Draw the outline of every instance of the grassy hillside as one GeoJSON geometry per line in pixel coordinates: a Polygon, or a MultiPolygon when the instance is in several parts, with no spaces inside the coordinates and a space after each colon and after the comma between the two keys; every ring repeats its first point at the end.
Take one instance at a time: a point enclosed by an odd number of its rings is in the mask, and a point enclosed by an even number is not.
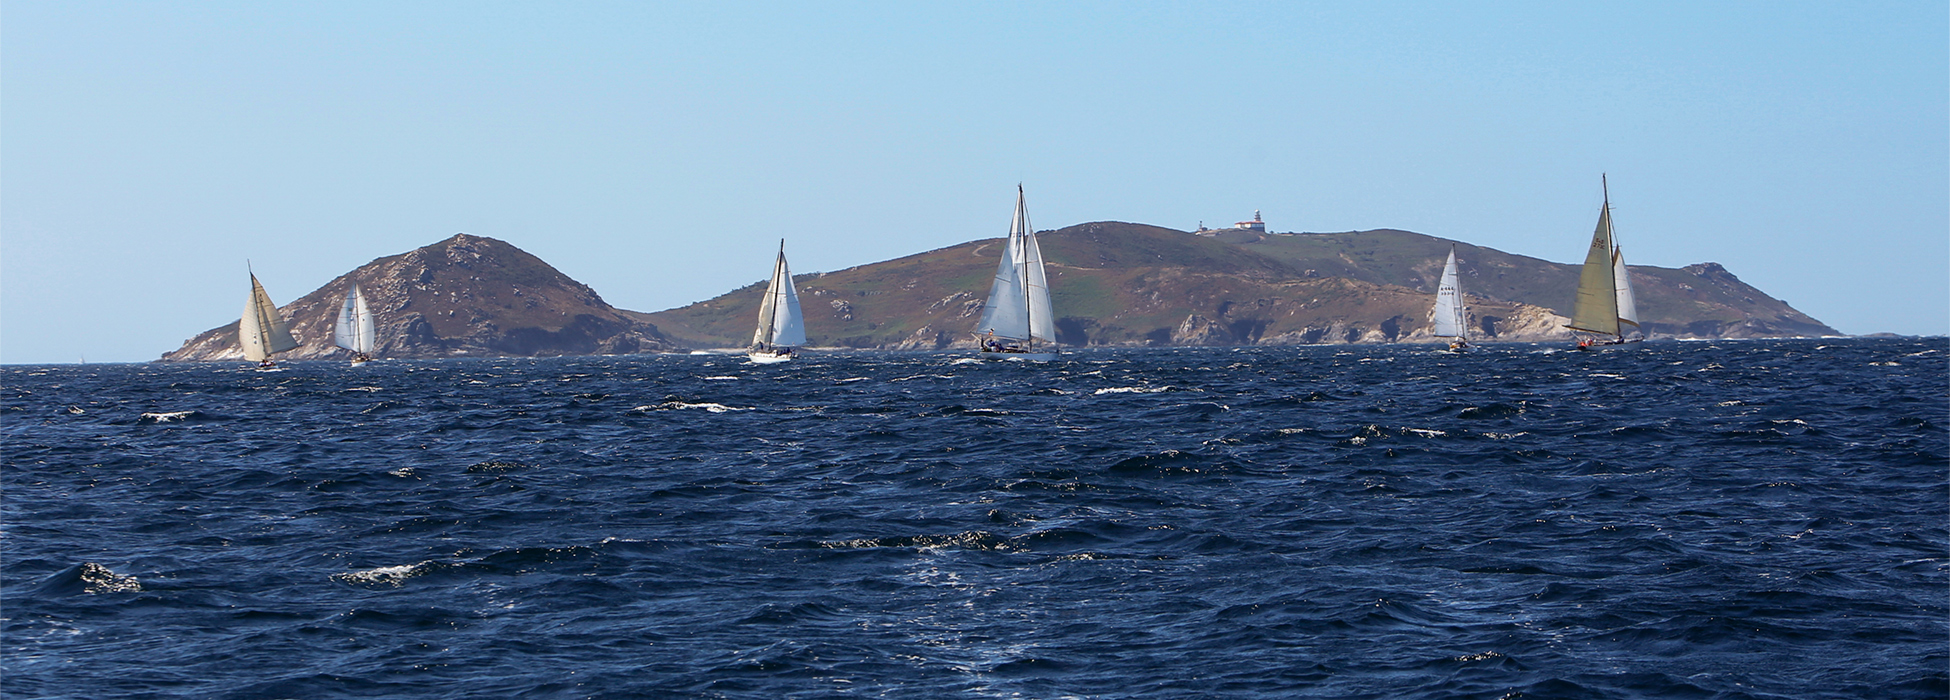
{"type": "MultiPolygon", "coordinates": [[[[1537,338],[1560,333],[1548,313],[1570,306],[1577,268],[1404,231],[1388,230],[1326,234],[1263,234],[1229,231],[1208,237],[1139,223],[1095,222],[1039,234],[1056,311],[1059,341],[1072,345],[1382,342],[1426,337],[1430,299],[1450,244],[1455,243],[1477,336],[1537,338]]],[[[974,330],[1004,241],[998,237],[835,272],[796,276],[812,346],[937,348],[966,343],[974,330]]],[[[1834,332],[1741,282],[1715,264],[1676,270],[1633,266],[1642,314],[1656,333],[1701,335],[1784,335],[1834,332]]],[[[749,342],[763,285],[755,283],[713,299],[677,309],[634,316],[655,324],[667,338],[693,346],[738,347],[749,342]]]]}
{"type": "MultiPolygon", "coordinates": [[[[1387,285],[1398,285],[1433,294],[1451,244],[1456,249],[1461,285],[1467,294],[1540,306],[1568,316],[1579,277],[1580,264],[1561,264],[1411,232],[1387,229],[1357,232],[1309,234],[1262,234],[1226,231],[1216,237],[1299,269],[1302,277],[1337,276],[1387,285]]],[[[1747,329],[1757,335],[1833,335],[1835,331],[1737,279],[1718,264],[1704,263],[1677,269],[1630,265],[1641,320],[1656,334],[1710,336],[1747,329]]],[[[1570,253],[1582,252],[1581,239],[1572,238],[1570,253]]]]}

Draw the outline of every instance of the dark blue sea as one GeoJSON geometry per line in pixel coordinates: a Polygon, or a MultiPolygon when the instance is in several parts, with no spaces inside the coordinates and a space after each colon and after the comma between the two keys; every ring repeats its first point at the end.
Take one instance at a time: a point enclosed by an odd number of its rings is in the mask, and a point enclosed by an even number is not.
{"type": "Polygon", "coordinates": [[[810,353],[787,365],[752,366],[740,355],[294,363],[269,374],[226,363],[0,367],[4,437],[2,693],[8,698],[1945,698],[1950,686],[1950,343],[1940,339],[1650,342],[1596,353],[1542,345],[1492,345],[1459,357],[1413,346],[1078,351],[1050,365],[979,362],[952,354],[810,353]]]}

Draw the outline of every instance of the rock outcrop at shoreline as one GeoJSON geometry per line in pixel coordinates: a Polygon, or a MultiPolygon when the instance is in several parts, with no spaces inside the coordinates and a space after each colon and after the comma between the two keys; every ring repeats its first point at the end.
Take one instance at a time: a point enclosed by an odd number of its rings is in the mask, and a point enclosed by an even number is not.
{"type": "MultiPolygon", "coordinates": [[[[332,330],[345,293],[356,281],[378,320],[376,357],[397,359],[466,356],[542,356],[633,353],[674,349],[653,325],[608,306],[595,291],[519,248],[492,238],[458,234],[436,244],[370,262],[281,308],[301,347],[278,355],[279,359],[316,359],[349,357],[350,353],[333,345],[332,330]]],[[[160,359],[164,361],[243,360],[235,321],[197,335],[160,359]]]]}

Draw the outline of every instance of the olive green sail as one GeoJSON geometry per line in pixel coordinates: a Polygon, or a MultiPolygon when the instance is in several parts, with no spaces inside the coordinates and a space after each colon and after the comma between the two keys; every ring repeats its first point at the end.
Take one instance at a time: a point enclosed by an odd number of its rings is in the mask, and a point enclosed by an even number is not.
{"type": "MultiPolygon", "coordinates": [[[[1620,337],[1620,294],[1617,273],[1623,269],[1622,260],[1616,259],[1607,185],[1604,202],[1582,269],[1571,321],[1566,327],[1577,330],[1620,337]]],[[[1636,317],[1635,313],[1627,312],[1628,316],[1636,317]]]]}

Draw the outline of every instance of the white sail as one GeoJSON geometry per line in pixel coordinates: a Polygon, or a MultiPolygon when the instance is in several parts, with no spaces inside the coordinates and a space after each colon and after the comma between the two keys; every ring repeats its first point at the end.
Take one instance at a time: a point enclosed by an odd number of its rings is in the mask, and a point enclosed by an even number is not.
{"type": "Polygon", "coordinates": [[[999,340],[1054,342],[1054,322],[1047,281],[1040,249],[1027,216],[1024,197],[1020,188],[1009,236],[998,266],[977,332],[982,335],[993,333],[999,340]]]}
{"type": "Polygon", "coordinates": [[[1639,323],[1636,308],[1635,298],[1628,271],[1623,259],[1621,248],[1615,246],[1613,256],[1613,275],[1615,282],[1615,296],[1619,323],[1637,327],[1639,323]]]}
{"type": "Polygon", "coordinates": [[[1440,281],[1433,310],[1432,327],[1432,335],[1439,337],[1454,337],[1461,338],[1465,336],[1465,324],[1463,299],[1459,287],[1458,271],[1454,248],[1452,244],[1440,281]]]}
{"type": "Polygon", "coordinates": [[[1612,233],[1607,196],[1582,269],[1571,323],[1567,324],[1572,329],[1615,336],[1619,334],[1617,295],[1612,257],[1612,233]]]}
{"type": "Polygon", "coordinates": [[[344,300],[337,319],[334,331],[334,341],[337,346],[363,354],[370,354],[375,346],[375,320],[358,286],[355,282],[351,287],[344,300]]]}
{"type": "Polygon", "coordinates": [[[298,346],[277,308],[253,273],[251,277],[251,293],[241,317],[239,329],[239,342],[247,360],[262,361],[272,354],[292,349],[298,346]]]}
{"type": "MultiPolygon", "coordinates": [[[[1023,233],[1024,268],[1023,277],[1024,293],[1028,308],[1027,313],[1029,334],[1033,340],[1053,343],[1055,338],[1052,306],[1040,248],[1034,232],[1030,227],[1025,213],[1019,218],[1023,233]]],[[[1018,211],[1022,210],[1019,196],[1018,211]]]]}
{"type": "Polygon", "coordinates": [[[781,242],[780,251],[776,259],[773,274],[761,303],[759,322],[752,342],[757,346],[781,346],[790,347],[803,345],[806,341],[802,312],[781,242]]]}
{"type": "Polygon", "coordinates": [[[776,259],[773,273],[766,290],[761,298],[758,319],[752,342],[754,348],[763,347],[769,345],[774,334],[773,327],[776,314],[775,308],[778,298],[775,292],[778,280],[778,264],[776,259]]]}
{"type": "Polygon", "coordinates": [[[977,330],[981,334],[993,333],[1000,338],[1016,340],[1026,339],[1028,334],[1027,307],[1024,299],[1020,273],[1020,236],[1012,231],[1005,244],[977,330]]]}

